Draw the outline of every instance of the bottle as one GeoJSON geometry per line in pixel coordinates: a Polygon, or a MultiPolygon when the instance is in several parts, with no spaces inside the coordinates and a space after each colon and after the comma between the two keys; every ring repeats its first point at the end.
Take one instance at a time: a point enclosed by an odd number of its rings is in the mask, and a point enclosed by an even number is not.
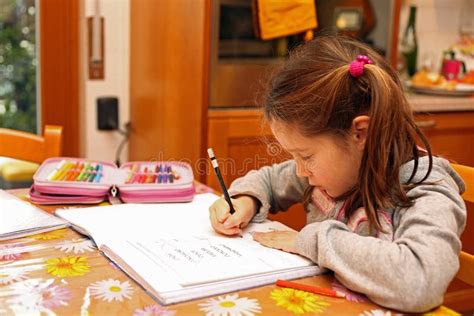
{"type": "Polygon", "coordinates": [[[410,6],[410,11],[408,23],[404,32],[401,44],[401,52],[405,58],[407,70],[410,77],[416,73],[417,67],[417,61],[418,47],[416,33],[415,29],[416,19],[416,12],[417,8],[414,6],[410,6]]]}

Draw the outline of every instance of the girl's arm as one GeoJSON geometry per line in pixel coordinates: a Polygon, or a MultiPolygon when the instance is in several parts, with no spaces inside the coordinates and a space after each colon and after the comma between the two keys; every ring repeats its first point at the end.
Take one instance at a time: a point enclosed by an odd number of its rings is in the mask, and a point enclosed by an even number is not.
{"type": "Polygon", "coordinates": [[[384,306],[410,312],[423,312],[441,304],[448,285],[457,272],[459,265],[458,257],[461,247],[459,237],[465,225],[466,213],[464,202],[454,188],[445,182],[438,185],[422,185],[411,190],[408,194],[416,203],[410,208],[398,210],[394,216],[394,242],[368,237],[363,237],[351,232],[344,223],[333,220],[310,224],[303,229],[297,237],[297,251],[310,258],[321,266],[333,270],[338,280],[351,289],[365,294],[373,301],[384,306]]]}
{"type": "Polygon", "coordinates": [[[253,170],[243,177],[235,180],[229,189],[230,196],[244,195],[248,195],[257,199],[260,203],[260,207],[257,213],[252,221],[263,221],[267,216],[269,211],[274,212],[287,209],[292,205],[301,201],[305,190],[309,185],[307,179],[297,177],[296,172],[296,165],[294,160],[290,160],[282,163],[264,167],[258,170],[253,170]]]}

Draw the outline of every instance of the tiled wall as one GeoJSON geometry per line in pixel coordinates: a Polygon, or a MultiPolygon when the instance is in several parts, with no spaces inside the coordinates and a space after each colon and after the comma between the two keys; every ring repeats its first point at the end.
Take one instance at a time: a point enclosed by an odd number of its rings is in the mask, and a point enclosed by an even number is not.
{"type": "MultiPolygon", "coordinates": [[[[129,62],[130,42],[129,38],[130,28],[130,15],[129,0],[99,0],[100,11],[105,21],[105,51],[105,80],[88,80],[86,53],[87,49],[87,39],[82,37],[82,62],[84,77],[82,116],[81,155],[88,158],[111,161],[115,161],[115,152],[123,137],[116,131],[98,131],[97,126],[96,98],[103,96],[115,96],[119,98],[119,117],[121,126],[129,120],[129,62]]],[[[96,0],[84,0],[83,32],[86,31],[85,18],[94,14],[96,0]]],[[[128,146],[125,146],[121,156],[121,162],[128,161],[128,146]]]]}
{"type": "Polygon", "coordinates": [[[422,66],[427,60],[431,60],[436,68],[435,70],[439,70],[442,57],[442,52],[455,43],[458,38],[461,12],[468,10],[468,14],[474,19],[474,0],[406,0],[402,2],[402,9],[400,19],[400,39],[407,23],[409,12],[409,6],[412,4],[417,7],[416,28],[418,43],[418,67],[422,66]]]}

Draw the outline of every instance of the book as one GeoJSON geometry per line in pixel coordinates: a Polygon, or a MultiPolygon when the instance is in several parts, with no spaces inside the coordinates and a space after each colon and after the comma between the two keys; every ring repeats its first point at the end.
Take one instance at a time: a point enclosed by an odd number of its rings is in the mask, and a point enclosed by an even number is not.
{"type": "Polygon", "coordinates": [[[267,221],[260,223],[252,223],[244,229],[242,236],[229,237],[216,233],[210,224],[208,207],[219,197],[213,194],[198,194],[191,203],[137,204],[127,204],[77,209],[56,210],[56,214],[68,221],[79,231],[91,237],[100,250],[149,293],[153,297],[165,305],[274,283],[278,279],[292,279],[311,276],[321,273],[321,269],[309,260],[301,256],[262,246],[251,237],[254,231],[292,230],[279,222],[267,221]]]}
{"type": "Polygon", "coordinates": [[[3,190],[0,190],[0,241],[17,238],[58,229],[63,228],[68,226],[68,222],[44,211],[26,202],[19,199],[3,190]]]}

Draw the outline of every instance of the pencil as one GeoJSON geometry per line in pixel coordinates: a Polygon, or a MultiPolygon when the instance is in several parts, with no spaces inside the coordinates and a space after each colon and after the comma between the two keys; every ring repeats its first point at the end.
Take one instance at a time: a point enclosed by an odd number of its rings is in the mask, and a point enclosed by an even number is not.
{"type": "Polygon", "coordinates": [[[316,286],[298,283],[284,280],[277,280],[276,283],[277,286],[295,289],[313,293],[332,297],[337,297],[344,298],[345,294],[339,291],[336,291],[331,289],[323,288],[316,286]]]}
{"type": "Polygon", "coordinates": [[[235,212],[228,192],[219,169],[218,163],[213,151],[212,148],[208,148],[208,154],[217,177],[222,190],[224,195],[225,199],[229,205],[230,209],[230,214],[234,214],[235,212]]]}

